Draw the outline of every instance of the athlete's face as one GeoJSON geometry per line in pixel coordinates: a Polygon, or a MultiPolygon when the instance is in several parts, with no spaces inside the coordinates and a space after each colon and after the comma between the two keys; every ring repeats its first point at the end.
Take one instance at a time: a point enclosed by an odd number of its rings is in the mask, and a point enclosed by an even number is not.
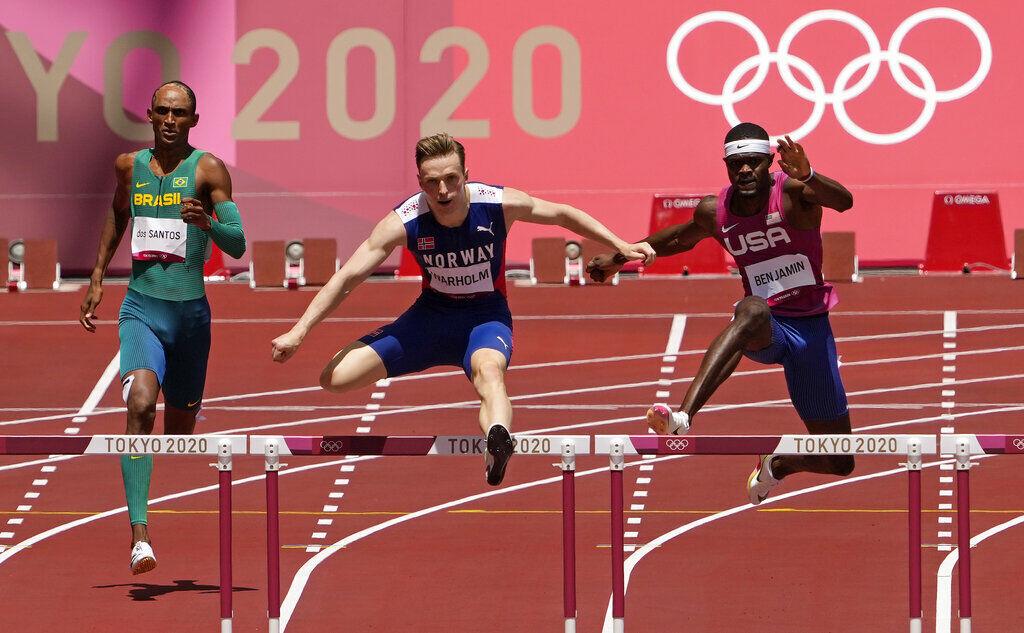
{"type": "Polygon", "coordinates": [[[735,154],[724,159],[731,184],[734,186],[734,192],[745,197],[757,196],[767,189],[769,185],[769,171],[772,161],[772,156],[768,154],[751,153],[747,154],[735,154]]]}
{"type": "Polygon", "coordinates": [[[418,179],[421,189],[425,192],[431,209],[437,212],[444,212],[452,210],[461,210],[465,205],[465,191],[468,174],[461,163],[457,154],[453,153],[445,156],[430,158],[422,162],[418,170],[418,179]]]}
{"type": "Polygon", "coordinates": [[[162,88],[157,92],[152,106],[146,111],[153,128],[156,145],[171,146],[188,143],[189,130],[198,123],[199,117],[194,111],[194,107],[187,93],[179,87],[171,85],[162,88]]]}

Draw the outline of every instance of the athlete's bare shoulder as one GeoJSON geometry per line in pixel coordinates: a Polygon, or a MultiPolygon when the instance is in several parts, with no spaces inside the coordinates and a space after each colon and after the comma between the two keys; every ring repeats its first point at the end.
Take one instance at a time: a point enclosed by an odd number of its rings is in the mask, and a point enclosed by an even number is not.
{"type": "Polygon", "coordinates": [[[693,222],[713,233],[715,227],[718,199],[717,195],[712,194],[703,197],[694,210],[693,222]]]}

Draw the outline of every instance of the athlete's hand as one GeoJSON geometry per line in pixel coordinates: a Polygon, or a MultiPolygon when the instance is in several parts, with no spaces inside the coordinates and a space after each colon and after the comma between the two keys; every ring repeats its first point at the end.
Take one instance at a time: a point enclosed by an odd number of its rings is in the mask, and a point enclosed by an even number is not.
{"type": "Polygon", "coordinates": [[[803,148],[799,143],[795,142],[788,136],[778,139],[778,148],[779,154],[778,165],[787,176],[799,180],[805,180],[811,175],[811,167],[803,148]]]}
{"type": "Polygon", "coordinates": [[[627,244],[620,248],[620,254],[628,260],[643,260],[644,265],[650,265],[656,258],[656,251],[646,242],[638,242],[640,243],[627,244]]]}
{"type": "Polygon", "coordinates": [[[614,276],[622,268],[622,264],[616,263],[612,254],[605,254],[594,257],[587,265],[586,270],[592,280],[598,283],[603,283],[608,279],[614,276]]]}
{"type": "Polygon", "coordinates": [[[80,322],[87,331],[95,333],[96,327],[92,320],[96,318],[95,311],[102,299],[103,291],[101,284],[93,282],[89,286],[80,308],[80,322]]]}
{"type": "Polygon", "coordinates": [[[293,331],[290,331],[276,338],[272,342],[272,358],[274,362],[283,363],[293,356],[298,350],[302,342],[302,337],[293,331]]]}
{"type": "Polygon", "coordinates": [[[211,216],[207,212],[200,201],[195,198],[189,197],[182,199],[181,218],[187,224],[194,225],[204,231],[209,231],[211,227],[211,216]]]}

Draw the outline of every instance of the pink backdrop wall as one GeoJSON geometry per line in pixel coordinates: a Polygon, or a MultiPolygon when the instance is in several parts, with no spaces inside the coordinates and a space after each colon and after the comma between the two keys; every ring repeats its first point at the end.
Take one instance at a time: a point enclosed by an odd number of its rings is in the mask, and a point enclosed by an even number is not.
{"type": "MultiPolygon", "coordinates": [[[[856,195],[853,211],[827,215],[826,229],[856,231],[861,259],[923,259],[932,191],[963,188],[1000,191],[1005,232],[1024,225],[1024,186],[1016,160],[1024,53],[1013,3],[992,0],[946,3],[900,0],[827,3],[833,13],[813,13],[823,5],[807,2],[766,3],[653,0],[622,7],[585,1],[486,3],[464,0],[352,2],[181,2],[173,4],[115,0],[47,3],[7,0],[0,8],[0,88],[5,96],[0,194],[0,235],[14,237],[56,236],[65,268],[89,269],[113,185],[112,164],[115,154],[146,144],[117,135],[104,120],[105,58],[114,39],[134,30],[166,35],[180,58],[181,78],[197,89],[201,122],[192,139],[229,162],[249,239],[336,236],[345,252],[352,250],[378,218],[416,186],[410,149],[417,138],[446,116],[463,128],[471,177],[581,206],[630,239],[646,233],[652,194],[716,191],[724,182],[720,143],[730,123],[721,105],[703,103],[720,95],[733,69],[758,52],[756,41],[739,24],[764,37],[763,84],[745,90],[758,68],[756,58],[734,77],[734,117],[759,122],[773,134],[798,131],[815,168],[845,183],[856,195]],[[24,34],[46,68],[75,31],[87,34],[57,97],[57,139],[41,140],[37,128],[37,95],[12,45],[12,33],[24,34]],[[259,119],[278,124],[275,132],[239,121],[239,114],[294,57],[298,67],[259,119]],[[789,65],[803,89],[789,87],[778,66],[780,40],[790,29],[789,65]],[[439,116],[438,106],[459,77],[465,81],[478,74],[439,116]],[[694,27],[667,64],[672,37],[687,21],[694,27]],[[253,37],[260,45],[248,63],[233,60],[253,37]],[[897,81],[886,64],[898,60],[910,81],[897,81]],[[902,24],[906,32],[898,51],[889,42],[902,24]],[[941,4],[959,13],[918,14],[941,4]],[[847,90],[835,90],[838,76],[848,74],[847,90]],[[391,87],[376,101],[378,80],[391,87]],[[877,55],[848,66],[874,47],[877,55]],[[675,82],[668,67],[679,66],[675,82]]],[[[141,117],[162,73],[156,54],[142,48],[126,56],[123,66],[124,110],[141,117]]],[[[509,261],[525,262],[530,238],[554,230],[520,225],[513,231],[509,261]]],[[[114,266],[128,265],[123,248],[114,266]]]]}

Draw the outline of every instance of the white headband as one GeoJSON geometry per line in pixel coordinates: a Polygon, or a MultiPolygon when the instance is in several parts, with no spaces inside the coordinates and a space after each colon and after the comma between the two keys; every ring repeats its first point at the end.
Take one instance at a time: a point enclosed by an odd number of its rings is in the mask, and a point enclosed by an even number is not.
{"type": "Polygon", "coordinates": [[[735,141],[729,142],[725,144],[725,158],[737,154],[755,153],[771,155],[773,152],[770,141],[762,139],[743,139],[735,141]]]}

